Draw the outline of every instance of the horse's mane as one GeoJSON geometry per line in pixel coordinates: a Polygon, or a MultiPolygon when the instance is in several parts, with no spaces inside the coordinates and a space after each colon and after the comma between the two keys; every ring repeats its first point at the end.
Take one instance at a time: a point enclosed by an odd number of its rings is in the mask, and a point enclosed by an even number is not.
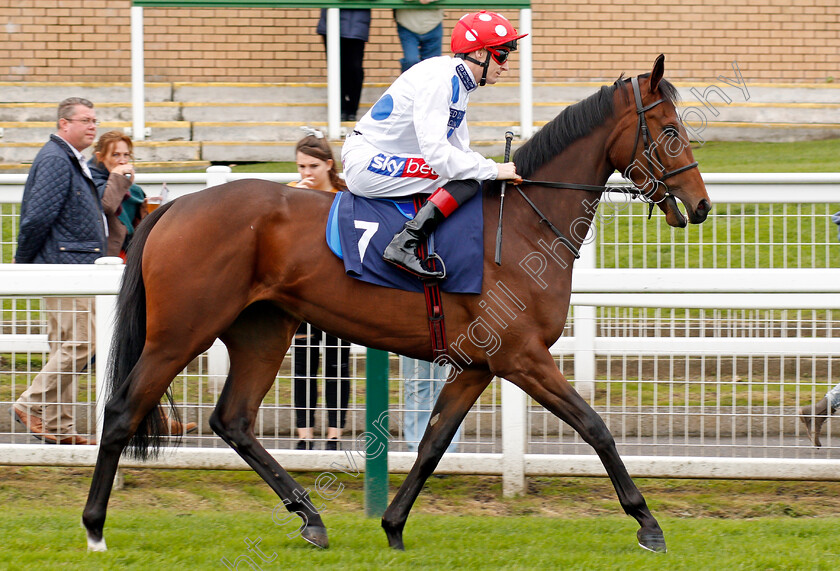
{"type": "MultiPolygon", "coordinates": [[[[532,176],[534,172],[576,140],[589,134],[614,114],[613,99],[615,91],[620,89],[627,101],[633,96],[627,86],[628,80],[622,74],[613,84],[601,87],[599,91],[579,102],[567,107],[535,134],[514,153],[514,160],[518,175],[524,178],[532,176]]],[[[667,80],[661,79],[658,90],[665,101],[676,105],[679,99],[677,89],[667,80]]],[[[639,77],[647,77],[649,73],[639,77]]]]}

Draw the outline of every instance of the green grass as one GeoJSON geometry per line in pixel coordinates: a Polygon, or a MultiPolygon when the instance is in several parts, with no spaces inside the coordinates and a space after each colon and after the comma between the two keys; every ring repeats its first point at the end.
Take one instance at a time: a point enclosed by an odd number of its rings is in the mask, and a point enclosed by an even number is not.
{"type": "Polygon", "coordinates": [[[566,520],[560,518],[464,516],[419,514],[411,517],[405,533],[406,552],[389,550],[377,520],[355,513],[325,513],[331,544],[328,550],[317,550],[299,539],[285,537],[291,531],[272,522],[270,508],[253,514],[212,512],[180,513],[176,510],[113,512],[105,531],[109,552],[86,553],[83,532],[78,526],[79,510],[28,511],[10,508],[0,523],[5,548],[0,553],[0,566],[9,570],[41,568],[82,569],[225,569],[222,558],[234,565],[238,557],[251,555],[262,569],[340,569],[344,570],[395,569],[691,569],[837,569],[836,531],[840,518],[764,518],[738,521],[664,518],[661,522],[670,549],[668,554],[655,554],[640,550],[635,541],[636,524],[631,518],[615,516],[566,520]],[[265,559],[247,551],[246,538],[258,542],[265,559]]]}
{"type": "Polygon", "coordinates": [[[253,163],[241,164],[234,164],[230,165],[233,172],[238,173],[292,173],[297,172],[296,167],[296,163],[292,161],[284,162],[253,163]]]}
{"type": "MultiPolygon", "coordinates": [[[[271,515],[279,500],[252,471],[125,470],[125,487],[112,493],[105,530],[108,553],[87,553],[79,520],[93,470],[85,468],[0,467],[0,496],[6,510],[0,521],[0,569],[223,569],[222,556],[232,563],[247,553],[245,539],[255,540],[271,562],[258,561],[262,569],[583,569],[837,569],[836,529],[840,522],[840,482],[720,481],[640,479],[636,482],[664,530],[670,553],[661,556],[640,550],[635,542],[636,522],[622,514],[608,478],[530,477],[526,495],[503,499],[500,478],[484,476],[429,478],[413,509],[405,530],[406,552],[389,550],[377,519],[362,516],[364,478],[339,474],[344,490],[335,499],[314,501],[325,505],[324,520],[330,535],[330,549],[323,552],[287,535],[298,527],[280,510],[276,524],[271,515]]],[[[306,488],[312,489],[318,473],[292,474],[306,488]]],[[[390,497],[406,477],[390,475],[390,497]]]]}
{"type": "Polygon", "coordinates": [[[700,172],[766,172],[770,173],[787,172],[840,172],[840,138],[815,141],[783,142],[719,142],[711,141],[694,150],[695,159],[699,162],[700,172]]]}

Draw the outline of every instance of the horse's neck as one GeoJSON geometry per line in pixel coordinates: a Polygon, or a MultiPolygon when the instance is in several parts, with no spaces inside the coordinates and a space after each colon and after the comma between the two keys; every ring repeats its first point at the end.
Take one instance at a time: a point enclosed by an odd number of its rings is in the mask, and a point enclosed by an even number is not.
{"type": "MultiPolygon", "coordinates": [[[[532,178],[536,180],[603,186],[614,170],[607,157],[606,146],[610,130],[608,126],[602,126],[589,135],[578,140],[570,145],[553,160],[536,172],[532,178]]],[[[546,215],[565,233],[568,228],[581,219],[591,223],[601,196],[598,192],[593,192],[541,187],[535,187],[533,194],[540,197],[539,204],[547,204],[546,215]]],[[[569,238],[579,246],[580,240],[574,236],[582,237],[580,229],[576,229],[569,238]]]]}

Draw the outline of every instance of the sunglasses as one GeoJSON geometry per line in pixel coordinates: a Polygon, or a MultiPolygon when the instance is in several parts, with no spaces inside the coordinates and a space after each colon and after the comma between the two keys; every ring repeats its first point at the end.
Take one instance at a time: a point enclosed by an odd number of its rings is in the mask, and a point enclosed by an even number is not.
{"type": "Polygon", "coordinates": [[[488,51],[491,55],[493,59],[497,64],[502,65],[506,62],[510,54],[510,50],[503,49],[497,48],[488,48],[488,51]]]}

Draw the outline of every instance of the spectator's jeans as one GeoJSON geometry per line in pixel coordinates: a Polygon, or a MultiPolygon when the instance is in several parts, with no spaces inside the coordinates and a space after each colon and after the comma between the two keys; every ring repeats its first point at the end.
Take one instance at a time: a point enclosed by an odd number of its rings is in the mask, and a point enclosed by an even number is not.
{"type": "Polygon", "coordinates": [[[18,398],[17,403],[26,407],[29,414],[42,417],[45,433],[64,435],[75,434],[73,408],[77,375],[86,368],[91,372],[90,361],[94,353],[95,328],[93,298],[46,297],[43,306],[48,322],[47,336],[50,348],[50,357],[27,390],[18,398]]]}
{"type": "Polygon", "coordinates": [[[829,414],[831,414],[840,407],[840,383],[831,388],[826,395],[828,401],[829,407],[829,414]]]}
{"type": "MultiPolygon", "coordinates": [[[[447,367],[433,364],[427,361],[411,359],[403,356],[401,358],[404,380],[404,404],[405,408],[403,434],[409,451],[417,451],[419,442],[423,435],[428,424],[432,409],[445,383],[447,376],[447,367]]],[[[446,451],[455,453],[462,429],[459,427],[446,451]]]]}
{"type": "Polygon", "coordinates": [[[442,43],[443,27],[442,23],[425,34],[417,34],[398,24],[397,25],[398,35],[402,45],[404,57],[400,59],[401,71],[405,71],[418,62],[433,57],[440,56],[442,43]]]}

